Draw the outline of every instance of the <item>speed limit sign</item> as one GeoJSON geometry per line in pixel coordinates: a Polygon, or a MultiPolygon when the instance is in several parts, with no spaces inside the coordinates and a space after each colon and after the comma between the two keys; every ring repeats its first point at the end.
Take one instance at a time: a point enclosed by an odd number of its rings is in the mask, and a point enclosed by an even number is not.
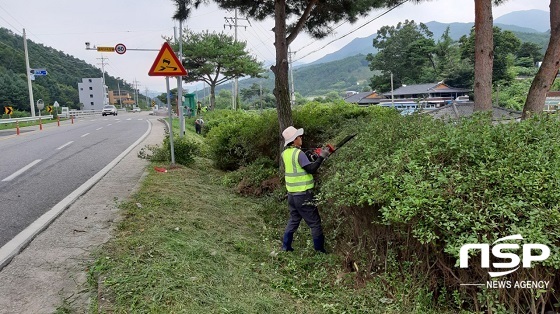
{"type": "Polygon", "coordinates": [[[115,52],[117,52],[119,54],[124,54],[126,51],[126,46],[124,44],[120,43],[115,46],[115,52]]]}

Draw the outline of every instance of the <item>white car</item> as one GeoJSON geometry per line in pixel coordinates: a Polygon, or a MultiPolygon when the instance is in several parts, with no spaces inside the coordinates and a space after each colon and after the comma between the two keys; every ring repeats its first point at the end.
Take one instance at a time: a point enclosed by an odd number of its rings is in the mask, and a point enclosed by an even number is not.
{"type": "Polygon", "coordinates": [[[102,112],[102,116],[111,115],[117,116],[118,115],[117,108],[113,105],[107,105],[103,107],[102,112]]]}

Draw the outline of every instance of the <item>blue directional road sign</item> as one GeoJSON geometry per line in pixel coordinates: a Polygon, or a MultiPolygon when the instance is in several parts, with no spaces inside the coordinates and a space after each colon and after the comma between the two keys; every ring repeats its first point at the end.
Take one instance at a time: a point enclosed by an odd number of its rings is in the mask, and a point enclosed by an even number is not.
{"type": "Polygon", "coordinates": [[[47,75],[47,70],[45,69],[32,69],[31,68],[30,73],[36,76],[43,76],[47,75]]]}

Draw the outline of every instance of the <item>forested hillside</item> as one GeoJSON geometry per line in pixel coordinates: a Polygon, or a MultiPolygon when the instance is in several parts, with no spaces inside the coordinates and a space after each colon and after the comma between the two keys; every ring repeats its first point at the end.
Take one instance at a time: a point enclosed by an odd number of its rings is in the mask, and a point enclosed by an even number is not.
{"type": "MultiPolygon", "coordinates": [[[[83,78],[94,77],[102,77],[101,70],[83,61],[55,49],[28,40],[28,51],[31,68],[42,68],[47,69],[49,75],[36,77],[32,84],[33,88],[34,100],[43,99],[46,104],[52,104],[55,100],[61,105],[79,109],[78,84],[83,78]]],[[[29,111],[29,100],[23,38],[7,29],[0,28],[0,107],[11,106],[18,110],[29,111]]],[[[116,79],[106,74],[106,82],[110,89],[117,86],[116,79]]]]}
{"type": "MultiPolygon", "coordinates": [[[[355,90],[360,91],[365,88],[368,88],[367,84],[374,73],[369,69],[365,54],[361,54],[335,61],[314,65],[297,67],[293,71],[295,86],[295,91],[305,97],[322,96],[330,91],[338,91],[355,90]]],[[[262,84],[264,89],[272,90],[274,86],[274,75],[269,71],[266,78],[258,78],[244,79],[239,81],[239,88],[241,89],[250,87],[253,83],[262,84]]],[[[231,84],[227,83],[219,86],[216,90],[231,90],[231,84]]],[[[203,97],[202,92],[199,92],[199,97],[203,97]]]]}

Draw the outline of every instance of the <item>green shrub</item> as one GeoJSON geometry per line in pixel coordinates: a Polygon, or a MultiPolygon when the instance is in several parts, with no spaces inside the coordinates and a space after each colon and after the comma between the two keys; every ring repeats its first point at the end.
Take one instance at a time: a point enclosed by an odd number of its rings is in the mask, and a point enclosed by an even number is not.
{"type": "Polygon", "coordinates": [[[278,169],[273,161],[265,157],[261,157],[245,167],[242,167],[235,171],[226,173],[222,180],[223,184],[230,187],[236,187],[238,193],[245,195],[261,196],[272,192],[280,187],[280,181],[278,177],[278,169]]]}
{"type": "MultiPolygon", "coordinates": [[[[185,137],[180,138],[178,137],[174,137],[174,142],[175,163],[187,166],[191,165],[194,161],[194,156],[198,154],[199,150],[198,144],[189,140],[185,137]]],[[[148,145],[141,149],[138,154],[138,158],[142,158],[156,162],[171,162],[170,143],[168,134],[165,138],[162,146],[156,145],[148,145]]]]}
{"type": "MultiPolygon", "coordinates": [[[[352,143],[352,150],[341,150],[337,157],[340,163],[330,163],[321,187],[322,197],[343,209],[353,222],[371,221],[375,224],[362,224],[364,230],[356,230],[356,222],[351,233],[367,235],[369,246],[363,248],[382,257],[384,250],[384,238],[400,251],[399,257],[401,263],[409,259],[412,253],[425,261],[423,271],[432,273],[431,283],[436,292],[443,286],[451,290],[462,289],[462,295],[470,298],[464,304],[455,300],[456,304],[472,309],[478,301],[481,308],[505,308],[509,311],[521,307],[529,307],[527,300],[540,296],[544,302],[536,305],[544,310],[545,302],[557,302],[554,292],[560,290],[558,274],[560,267],[560,165],[560,121],[547,117],[538,117],[518,123],[490,125],[486,117],[481,116],[455,124],[447,124],[418,116],[401,117],[386,115],[377,117],[372,122],[359,124],[363,134],[352,143]],[[468,243],[491,243],[499,238],[521,233],[526,243],[540,243],[550,246],[551,258],[529,270],[520,269],[507,278],[513,280],[549,280],[554,287],[545,291],[502,289],[495,291],[471,290],[460,288],[459,283],[483,283],[489,279],[488,270],[474,267],[464,270],[458,268],[458,253],[461,246],[468,243]],[[432,270],[430,263],[440,266],[432,270]]],[[[373,265],[380,263],[371,256],[373,265]]]]}
{"type": "MultiPolygon", "coordinates": [[[[26,111],[14,110],[13,111],[11,115],[11,118],[16,118],[29,117],[30,115],[30,113],[26,111]]],[[[2,114],[1,118],[3,119],[7,119],[10,118],[10,115],[4,114],[2,114]]],[[[3,107],[2,110],[4,109],[3,107]]]]}
{"type": "MultiPolygon", "coordinates": [[[[280,134],[278,127],[277,114],[275,110],[266,110],[262,113],[225,110],[221,110],[208,115],[208,120],[205,126],[208,142],[213,160],[217,168],[224,170],[234,170],[247,165],[261,157],[265,157],[278,163],[280,134]]],[[[341,101],[333,104],[310,103],[293,110],[294,127],[305,129],[304,147],[309,148],[320,147],[330,140],[341,139],[347,134],[340,132],[342,126],[353,125],[359,121],[370,116],[376,112],[395,112],[384,108],[362,108],[341,101]]]]}
{"type": "Polygon", "coordinates": [[[266,111],[262,113],[264,114],[243,112],[225,112],[221,117],[213,119],[208,122],[207,138],[210,149],[211,155],[216,167],[223,170],[235,170],[242,166],[246,166],[259,158],[266,157],[275,161],[278,150],[277,145],[279,140],[278,123],[275,111],[266,111]]]}
{"type": "MultiPolygon", "coordinates": [[[[186,166],[191,165],[194,161],[194,156],[198,154],[199,150],[199,146],[193,141],[189,140],[185,137],[180,137],[178,138],[174,138],[174,147],[175,159],[176,163],[186,166]]],[[[165,140],[164,145],[170,149],[170,146],[168,138],[166,138],[167,142],[165,140]]]]}

